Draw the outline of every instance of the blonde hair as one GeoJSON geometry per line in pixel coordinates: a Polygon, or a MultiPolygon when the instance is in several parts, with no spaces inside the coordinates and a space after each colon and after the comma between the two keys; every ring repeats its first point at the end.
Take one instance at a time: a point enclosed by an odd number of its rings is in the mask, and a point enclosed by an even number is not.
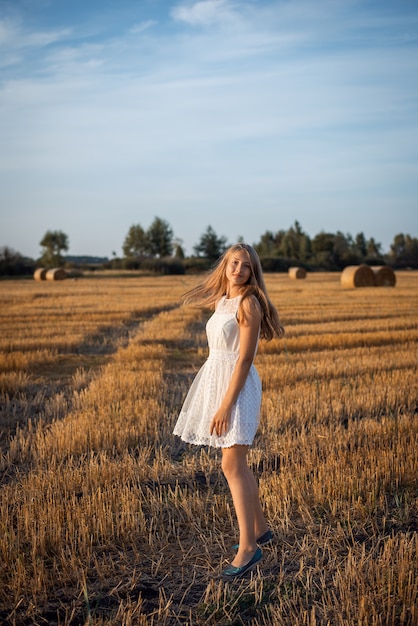
{"type": "Polygon", "coordinates": [[[214,308],[221,297],[227,294],[228,282],[226,275],[226,268],[232,255],[240,251],[246,251],[249,257],[251,272],[249,279],[242,289],[240,304],[237,315],[245,317],[245,311],[242,306],[245,299],[251,296],[255,296],[261,308],[261,318],[260,337],[269,341],[276,336],[281,338],[285,333],[277,311],[269,298],[264,280],[260,260],[255,250],[249,244],[239,243],[230,247],[219,259],[214,269],[210,272],[202,283],[184,294],[184,302],[206,307],[214,308]]]}

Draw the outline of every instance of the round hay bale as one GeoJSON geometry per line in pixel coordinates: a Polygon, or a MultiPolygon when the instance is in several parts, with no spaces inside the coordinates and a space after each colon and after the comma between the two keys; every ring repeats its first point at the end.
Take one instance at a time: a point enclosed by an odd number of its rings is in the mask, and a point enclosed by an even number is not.
{"type": "Polygon", "coordinates": [[[45,268],[37,268],[34,273],[34,278],[37,282],[38,281],[46,280],[47,269],[45,268]]]}
{"type": "Polygon", "coordinates": [[[290,267],[288,271],[289,278],[296,279],[305,279],[306,277],[306,272],[305,268],[301,267],[290,267]]]}
{"type": "Polygon", "coordinates": [[[392,268],[388,266],[376,266],[371,268],[375,274],[376,286],[390,286],[392,287],[396,285],[396,276],[392,268]]]}
{"type": "Polygon", "coordinates": [[[370,287],[376,285],[375,275],[372,269],[368,266],[364,264],[357,266],[347,266],[341,274],[341,286],[345,288],[370,287]]]}
{"type": "Polygon", "coordinates": [[[67,275],[64,269],[60,268],[55,268],[48,270],[46,275],[46,279],[52,281],[63,280],[67,278],[67,275]]]}

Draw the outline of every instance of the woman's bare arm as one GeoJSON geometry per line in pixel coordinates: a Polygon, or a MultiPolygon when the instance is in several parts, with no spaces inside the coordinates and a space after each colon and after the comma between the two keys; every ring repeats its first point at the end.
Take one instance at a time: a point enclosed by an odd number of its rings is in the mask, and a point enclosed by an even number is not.
{"type": "Polygon", "coordinates": [[[260,329],[261,315],[260,307],[255,297],[248,297],[243,303],[244,313],[238,321],[240,330],[240,348],[239,357],[237,361],[229,384],[221,405],[211,421],[210,432],[211,436],[214,432],[219,436],[223,435],[228,431],[232,408],[236,401],[240,392],[244,385],[254,358],[260,329]]]}

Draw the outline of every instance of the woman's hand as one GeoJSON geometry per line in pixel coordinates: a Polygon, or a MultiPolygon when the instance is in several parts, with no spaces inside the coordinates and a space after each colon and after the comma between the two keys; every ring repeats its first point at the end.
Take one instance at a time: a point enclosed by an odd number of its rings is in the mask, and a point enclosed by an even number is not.
{"type": "Polygon", "coordinates": [[[221,406],[215,414],[212,420],[210,427],[210,432],[211,436],[215,431],[216,436],[221,436],[226,434],[229,428],[230,419],[231,413],[231,409],[229,410],[223,409],[221,406]]]}

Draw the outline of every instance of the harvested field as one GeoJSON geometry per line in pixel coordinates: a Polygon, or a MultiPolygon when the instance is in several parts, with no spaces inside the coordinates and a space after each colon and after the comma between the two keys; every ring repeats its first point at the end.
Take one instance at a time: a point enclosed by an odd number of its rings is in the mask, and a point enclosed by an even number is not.
{"type": "Polygon", "coordinates": [[[245,579],[227,584],[217,577],[231,555],[238,532],[227,487],[220,470],[219,451],[185,446],[171,435],[179,408],[193,377],[206,357],[205,312],[179,305],[180,295],[195,283],[196,277],[165,277],[99,278],[59,281],[7,281],[0,283],[0,444],[1,454],[0,519],[0,623],[7,625],[122,625],[381,626],[415,626],[418,622],[417,512],[418,508],[418,272],[397,273],[396,288],[343,290],[338,274],[310,274],[309,281],[289,281],[288,275],[266,275],[266,282],[286,328],[286,338],[261,344],[256,362],[264,388],[261,424],[249,458],[259,478],[260,494],[276,541],[264,550],[262,565],[245,579]]]}

